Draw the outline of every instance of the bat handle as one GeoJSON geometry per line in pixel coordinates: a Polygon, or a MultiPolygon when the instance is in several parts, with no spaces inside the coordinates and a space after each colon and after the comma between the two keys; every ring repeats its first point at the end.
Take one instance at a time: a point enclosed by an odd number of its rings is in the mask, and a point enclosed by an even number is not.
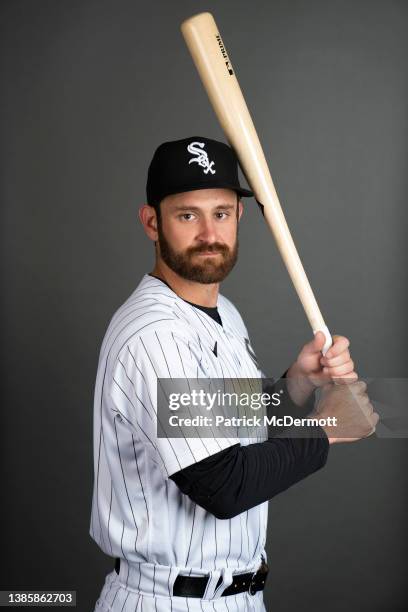
{"type": "Polygon", "coordinates": [[[323,325],[318,329],[314,329],[313,332],[315,334],[319,331],[321,331],[325,336],[326,340],[322,350],[323,357],[324,356],[333,343],[333,340],[329,330],[327,326],[323,325]]]}
{"type": "MultiPolygon", "coordinates": [[[[322,349],[322,352],[323,356],[324,356],[333,343],[333,340],[329,330],[327,326],[325,324],[319,327],[319,329],[313,330],[314,335],[315,334],[319,331],[320,331],[325,334],[326,341],[322,349]]],[[[333,378],[333,382],[336,386],[342,384],[334,379],[333,378]]]]}

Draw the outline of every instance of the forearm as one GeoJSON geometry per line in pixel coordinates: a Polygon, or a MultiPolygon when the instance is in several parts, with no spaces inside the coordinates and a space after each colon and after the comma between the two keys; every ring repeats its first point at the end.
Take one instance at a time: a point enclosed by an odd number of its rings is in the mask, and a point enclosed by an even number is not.
{"type": "Polygon", "coordinates": [[[290,367],[277,381],[267,378],[262,379],[262,392],[270,395],[279,394],[280,401],[279,405],[275,405],[271,404],[268,408],[268,416],[276,415],[278,417],[282,417],[286,415],[290,415],[297,419],[305,416],[313,410],[315,401],[314,388],[310,384],[306,385],[299,384],[299,377],[291,378],[296,372],[290,367]]]}
{"type": "Polygon", "coordinates": [[[327,437],[321,428],[305,428],[296,430],[295,435],[304,437],[287,437],[285,432],[263,442],[242,446],[238,444],[188,467],[171,476],[182,491],[194,501],[220,519],[230,518],[270,499],[324,466],[327,460],[329,445],[327,437]]]}

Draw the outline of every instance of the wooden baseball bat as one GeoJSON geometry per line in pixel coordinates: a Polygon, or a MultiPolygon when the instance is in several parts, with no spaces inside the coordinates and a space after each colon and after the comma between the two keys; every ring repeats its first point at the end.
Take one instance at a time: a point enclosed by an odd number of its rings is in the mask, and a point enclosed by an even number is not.
{"type": "Polygon", "coordinates": [[[263,214],[273,234],[284,262],[314,333],[321,330],[327,339],[322,351],[324,355],[332,343],[332,337],[326,325],[308,280],[284,216],[259,139],[221,36],[211,13],[204,12],[186,19],[181,25],[181,31],[218,119],[232,148],[234,149],[246,178],[258,202],[262,208],[263,214]]]}

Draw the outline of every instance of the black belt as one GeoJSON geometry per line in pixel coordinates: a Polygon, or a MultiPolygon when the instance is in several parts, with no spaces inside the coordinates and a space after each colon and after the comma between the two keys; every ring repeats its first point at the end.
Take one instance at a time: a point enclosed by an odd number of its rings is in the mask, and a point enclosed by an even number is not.
{"type": "MultiPolygon", "coordinates": [[[[259,591],[264,589],[265,584],[269,569],[266,563],[262,560],[262,564],[256,573],[251,572],[243,574],[233,574],[233,583],[222,592],[221,596],[227,596],[236,594],[247,591],[252,595],[259,591]]],[[[196,597],[203,598],[209,578],[208,576],[187,576],[179,574],[174,582],[173,591],[173,596],[196,597]]],[[[119,575],[120,567],[120,558],[115,558],[115,570],[119,575]]],[[[220,575],[216,588],[221,584],[222,578],[220,575]]]]}

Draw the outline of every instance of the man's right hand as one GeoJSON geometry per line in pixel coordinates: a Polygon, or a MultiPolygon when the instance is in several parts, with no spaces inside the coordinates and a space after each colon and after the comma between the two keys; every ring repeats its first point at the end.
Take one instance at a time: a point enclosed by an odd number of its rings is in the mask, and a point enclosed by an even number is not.
{"type": "Polygon", "coordinates": [[[346,384],[338,384],[330,383],[321,388],[321,396],[311,416],[320,418],[336,417],[337,425],[326,425],[322,426],[328,436],[329,444],[356,441],[369,436],[374,432],[380,416],[375,412],[366,392],[367,385],[361,380],[346,384]]]}

